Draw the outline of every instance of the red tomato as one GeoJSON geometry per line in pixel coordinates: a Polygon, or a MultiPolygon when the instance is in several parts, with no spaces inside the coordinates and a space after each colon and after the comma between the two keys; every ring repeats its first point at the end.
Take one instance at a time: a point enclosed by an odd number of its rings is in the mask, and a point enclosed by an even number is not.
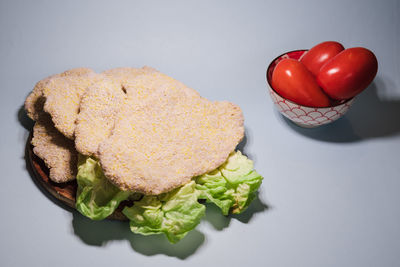
{"type": "Polygon", "coordinates": [[[353,97],[365,89],[373,80],[377,72],[378,64],[376,57],[370,50],[359,47],[351,48],[344,50],[324,65],[321,69],[317,77],[317,82],[322,88],[331,98],[339,100],[348,99],[353,97]]]}
{"type": "Polygon", "coordinates": [[[319,44],[313,47],[307,52],[304,55],[300,60],[313,75],[317,76],[321,68],[325,63],[345,49],[340,43],[332,41],[328,41],[319,44]]]}
{"type": "Polygon", "coordinates": [[[318,107],[326,107],[330,105],[330,100],[324,93],[318,85],[314,77],[301,62],[293,59],[284,59],[278,63],[275,68],[272,75],[271,84],[274,90],[283,97],[288,99],[298,104],[307,106],[318,107]]]}

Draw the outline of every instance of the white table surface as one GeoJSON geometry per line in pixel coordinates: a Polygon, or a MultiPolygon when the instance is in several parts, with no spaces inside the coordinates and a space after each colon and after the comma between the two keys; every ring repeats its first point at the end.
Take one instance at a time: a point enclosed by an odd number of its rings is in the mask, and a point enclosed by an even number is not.
{"type": "Polygon", "coordinates": [[[0,109],[1,113],[0,162],[2,173],[0,181],[0,266],[277,266],[400,266],[400,1],[359,1],[0,1],[0,109]],[[265,177],[258,198],[245,213],[239,216],[224,217],[212,206],[207,207],[206,217],[196,229],[177,245],[170,245],[163,236],[144,237],[132,234],[125,223],[111,221],[93,222],[74,212],[63,208],[43,193],[33,181],[26,168],[24,149],[31,123],[21,108],[25,98],[38,80],[70,68],[85,66],[99,71],[120,66],[139,67],[143,65],[152,66],[196,89],[203,96],[213,100],[229,100],[241,106],[244,113],[247,140],[243,149],[255,163],[256,170],[265,177]],[[302,129],[290,123],[277,113],[269,97],[265,80],[265,68],[273,58],[286,51],[307,48],[326,40],[337,40],[346,47],[363,46],[373,50],[379,60],[379,72],[373,84],[357,98],[354,105],[344,118],[328,126],[316,129],[302,129]]]}

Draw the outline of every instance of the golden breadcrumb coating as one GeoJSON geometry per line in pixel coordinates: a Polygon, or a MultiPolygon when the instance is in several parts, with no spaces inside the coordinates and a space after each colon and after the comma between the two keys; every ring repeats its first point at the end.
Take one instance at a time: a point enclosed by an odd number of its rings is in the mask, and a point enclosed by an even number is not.
{"type": "Polygon", "coordinates": [[[90,69],[82,68],[74,69],[51,76],[38,82],[32,92],[25,101],[25,107],[29,116],[37,121],[34,127],[34,136],[32,140],[34,147],[34,153],[44,160],[50,171],[50,179],[56,182],[65,182],[75,178],[78,152],[99,158],[106,177],[123,190],[128,190],[152,195],[167,192],[189,182],[194,177],[213,170],[225,162],[227,158],[244,136],[243,115],[239,107],[229,102],[210,101],[202,97],[194,90],[180,82],[149,67],[141,68],[119,68],[108,70],[98,75],[90,69]]]}
{"type": "Polygon", "coordinates": [[[116,68],[105,71],[101,73],[116,81],[120,83],[121,85],[122,86],[130,80],[136,78],[138,75],[156,72],[158,71],[150,67],[145,66],[141,68],[124,67],[116,68]]]}
{"type": "Polygon", "coordinates": [[[75,123],[79,110],[80,102],[85,90],[96,82],[104,77],[103,75],[92,73],[87,73],[79,76],[71,75],[51,78],[46,84],[43,89],[43,94],[45,98],[44,111],[48,112],[51,116],[55,126],[60,132],[70,139],[74,139],[75,123]]]}
{"type": "Polygon", "coordinates": [[[38,114],[36,122],[33,129],[33,137],[31,142],[34,147],[33,151],[37,156],[43,160],[50,171],[49,178],[53,181],[59,183],[70,181],[75,179],[77,170],[77,160],[78,154],[74,146],[74,142],[68,139],[59,132],[55,127],[49,115],[43,112],[38,114]]]}
{"type": "Polygon", "coordinates": [[[155,72],[139,76],[126,84],[127,99],[121,110],[116,117],[115,126],[110,137],[101,144],[99,150],[99,158],[106,176],[122,190],[129,190],[149,194],[158,194],[169,191],[190,181],[193,177],[213,170],[222,164],[244,136],[243,117],[241,110],[238,106],[228,102],[212,102],[199,96],[196,91],[187,87],[180,82],[163,74],[155,72]]]}
{"type": "Polygon", "coordinates": [[[98,156],[97,152],[99,144],[108,138],[114,125],[115,117],[121,108],[125,97],[126,99],[124,84],[142,74],[156,72],[156,70],[150,67],[134,68],[125,67],[123,68],[116,68],[105,71],[101,74],[105,77],[86,89],[83,95],[80,104],[80,111],[77,117],[75,132],[75,142],[77,150],[82,154],[98,156]]]}
{"type": "Polygon", "coordinates": [[[55,77],[70,76],[76,76],[85,75],[89,73],[93,73],[93,70],[86,68],[75,68],[66,71],[62,73],[53,75],[43,79],[37,83],[32,91],[26,99],[25,104],[25,110],[27,111],[27,115],[33,120],[37,120],[40,113],[42,112],[45,99],[43,95],[43,89],[49,80],[55,77]]]}
{"type": "Polygon", "coordinates": [[[92,156],[92,155],[97,156],[99,144],[108,138],[114,125],[115,118],[121,107],[126,96],[119,83],[105,77],[105,78],[91,86],[86,90],[80,103],[80,111],[77,117],[75,132],[75,145],[77,150],[82,154],[92,156]]]}

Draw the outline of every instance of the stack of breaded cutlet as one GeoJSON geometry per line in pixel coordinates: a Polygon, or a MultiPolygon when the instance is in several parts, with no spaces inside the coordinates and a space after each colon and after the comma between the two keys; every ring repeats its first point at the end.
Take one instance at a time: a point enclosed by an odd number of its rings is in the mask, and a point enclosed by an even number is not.
{"type": "Polygon", "coordinates": [[[243,117],[241,110],[238,106],[226,101],[210,101],[200,96],[197,92],[178,81],[149,67],[141,68],[117,68],[98,73],[86,68],[76,68],[46,78],[38,82],[26,100],[25,107],[29,117],[35,121],[32,143],[34,153],[43,160],[50,171],[50,180],[61,183],[76,179],[78,153],[99,159],[102,168],[107,178],[120,189],[154,195],[169,191],[189,182],[193,177],[212,171],[225,162],[227,158],[244,136],[243,117]]]}

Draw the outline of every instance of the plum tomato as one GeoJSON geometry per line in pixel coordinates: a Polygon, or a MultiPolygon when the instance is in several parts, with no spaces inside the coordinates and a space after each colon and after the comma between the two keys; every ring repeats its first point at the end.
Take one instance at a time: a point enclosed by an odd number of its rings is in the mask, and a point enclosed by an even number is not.
{"type": "Polygon", "coordinates": [[[342,100],[351,98],[363,91],[373,80],[376,75],[378,68],[378,63],[374,54],[368,49],[360,47],[356,47],[347,49],[341,52],[325,64],[322,67],[317,77],[317,81],[319,85],[324,91],[328,95],[332,98],[338,100],[342,100]]]}
{"type": "Polygon", "coordinates": [[[317,76],[322,66],[328,61],[345,49],[340,43],[333,41],[327,41],[319,44],[313,47],[300,58],[300,62],[302,62],[309,71],[315,76],[317,76]]]}
{"type": "Polygon", "coordinates": [[[326,107],[330,106],[330,99],[322,90],[318,85],[314,77],[300,61],[293,59],[282,59],[276,66],[272,74],[271,84],[274,90],[281,96],[301,105],[316,107],[326,107]]]}

